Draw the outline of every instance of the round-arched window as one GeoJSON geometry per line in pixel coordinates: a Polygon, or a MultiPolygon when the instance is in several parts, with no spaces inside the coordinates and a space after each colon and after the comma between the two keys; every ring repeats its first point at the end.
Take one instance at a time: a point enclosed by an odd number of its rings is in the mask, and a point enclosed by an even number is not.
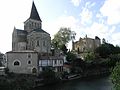
{"type": "Polygon", "coordinates": [[[28,61],[28,64],[31,64],[31,61],[28,61]]]}
{"type": "Polygon", "coordinates": [[[14,61],[13,65],[14,63],[14,66],[20,66],[20,62],[18,61],[14,61]]]}

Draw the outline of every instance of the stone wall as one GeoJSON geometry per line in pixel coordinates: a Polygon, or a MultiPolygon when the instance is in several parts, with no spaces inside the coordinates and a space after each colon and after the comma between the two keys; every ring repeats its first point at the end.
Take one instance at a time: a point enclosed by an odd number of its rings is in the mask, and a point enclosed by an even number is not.
{"type": "Polygon", "coordinates": [[[32,74],[32,70],[35,69],[36,69],[37,72],[36,73],[38,72],[38,57],[37,52],[28,51],[30,52],[25,51],[23,52],[7,52],[7,67],[8,67],[10,72],[18,73],[31,74],[32,74]]]}

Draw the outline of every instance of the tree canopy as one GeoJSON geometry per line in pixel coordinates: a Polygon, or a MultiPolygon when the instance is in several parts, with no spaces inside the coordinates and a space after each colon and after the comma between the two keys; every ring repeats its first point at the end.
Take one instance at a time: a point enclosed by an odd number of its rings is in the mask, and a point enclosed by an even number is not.
{"type": "Polygon", "coordinates": [[[98,53],[102,58],[106,58],[110,55],[112,54],[116,54],[120,53],[120,47],[116,46],[116,48],[113,44],[105,43],[103,44],[99,47],[96,49],[96,53],[98,53]]]}
{"type": "Polygon", "coordinates": [[[116,65],[116,67],[114,67],[114,68],[111,75],[112,83],[114,84],[114,88],[117,90],[120,90],[120,63],[119,61],[116,65]]]}
{"type": "Polygon", "coordinates": [[[74,39],[75,39],[75,35],[76,35],[74,31],[70,31],[72,30],[69,28],[64,27],[60,28],[60,29],[54,36],[53,41],[52,39],[52,44],[55,48],[59,48],[64,45],[65,45],[70,41],[74,39]]]}

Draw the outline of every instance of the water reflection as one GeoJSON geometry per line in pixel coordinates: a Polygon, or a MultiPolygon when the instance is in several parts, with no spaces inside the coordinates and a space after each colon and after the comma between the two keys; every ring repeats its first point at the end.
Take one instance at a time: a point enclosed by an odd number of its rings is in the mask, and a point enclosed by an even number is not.
{"type": "Polygon", "coordinates": [[[105,77],[105,78],[94,79],[84,80],[76,80],[72,81],[59,84],[51,85],[43,87],[41,87],[33,90],[113,90],[112,87],[113,86],[110,80],[109,81],[109,77],[105,77]]]}

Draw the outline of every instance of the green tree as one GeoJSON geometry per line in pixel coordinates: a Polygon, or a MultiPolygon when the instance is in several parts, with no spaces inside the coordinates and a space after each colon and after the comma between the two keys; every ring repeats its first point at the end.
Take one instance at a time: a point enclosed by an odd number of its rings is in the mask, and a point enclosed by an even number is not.
{"type": "Polygon", "coordinates": [[[94,52],[90,52],[86,54],[88,55],[85,56],[85,60],[89,61],[90,60],[95,60],[95,56],[94,52]]]}
{"type": "Polygon", "coordinates": [[[49,84],[57,81],[58,77],[57,79],[56,74],[52,69],[53,68],[47,67],[46,67],[44,71],[41,72],[40,77],[44,78],[43,79],[43,83],[45,84],[49,84]]]}
{"type": "Polygon", "coordinates": [[[111,79],[113,84],[114,84],[114,88],[117,90],[120,90],[120,63],[119,61],[116,65],[116,67],[114,67],[114,68],[111,75],[111,79]]]}
{"type": "Polygon", "coordinates": [[[67,54],[67,50],[68,50],[66,46],[64,45],[66,44],[64,44],[60,46],[60,50],[62,50],[65,55],[67,54]]]}
{"type": "Polygon", "coordinates": [[[107,58],[110,54],[114,54],[115,52],[115,48],[112,44],[106,43],[104,44],[103,44],[94,51],[99,54],[102,58],[107,58]]]}
{"type": "Polygon", "coordinates": [[[77,56],[71,52],[70,51],[68,52],[67,53],[66,57],[67,61],[71,62],[75,60],[76,60],[77,56]]]}
{"type": "Polygon", "coordinates": [[[63,28],[59,28],[61,29],[55,34],[53,39],[52,42],[53,47],[58,48],[59,48],[63,45],[65,45],[70,41],[74,39],[76,34],[75,33],[75,32],[70,30],[70,28],[62,27],[63,28]]]}

